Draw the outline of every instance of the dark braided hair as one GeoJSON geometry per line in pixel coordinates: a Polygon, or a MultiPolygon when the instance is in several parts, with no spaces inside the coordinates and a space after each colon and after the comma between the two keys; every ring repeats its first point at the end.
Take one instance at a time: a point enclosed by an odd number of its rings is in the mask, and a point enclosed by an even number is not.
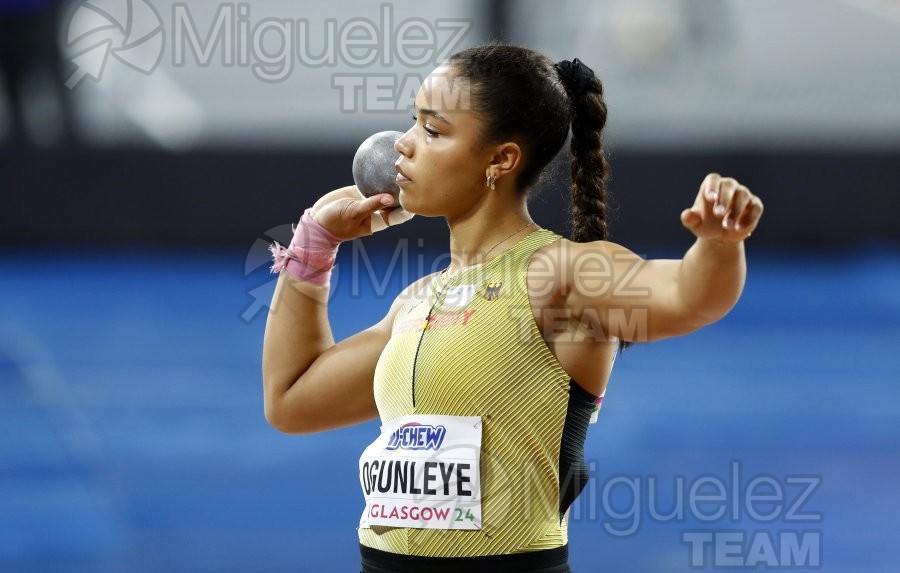
{"type": "MultiPolygon", "coordinates": [[[[454,69],[455,79],[467,82],[472,109],[487,120],[480,137],[483,143],[516,140],[523,149],[523,165],[516,182],[518,188],[526,192],[536,183],[545,168],[564,146],[571,125],[572,176],[570,213],[572,220],[571,241],[586,242],[608,239],[606,182],[609,172],[609,166],[602,147],[602,131],[606,124],[607,112],[601,80],[577,61],[555,64],[547,57],[530,49],[501,43],[489,43],[459,52],[451,56],[448,63],[454,69]]],[[[631,344],[625,341],[620,341],[620,351],[631,344]]]]}
{"type": "MultiPolygon", "coordinates": [[[[607,239],[609,235],[608,224],[608,206],[606,183],[610,171],[609,164],[603,149],[602,134],[607,118],[607,107],[603,97],[603,86],[601,80],[588,68],[575,59],[574,62],[562,62],[557,65],[569,96],[572,112],[571,164],[570,211],[572,219],[572,240],[576,242],[587,242],[607,239]]],[[[630,346],[631,342],[620,340],[619,345],[620,351],[630,346]]]]}
{"type": "Polygon", "coordinates": [[[601,134],[606,122],[607,108],[603,98],[603,87],[599,78],[593,77],[585,89],[578,93],[572,86],[568,86],[572,108],[571,169],[572,178],[571,189],[572,240],[576,242],[588,242],[608,238],[606,181],[609,171],[609,166],[603,150],[601,134]]]}
{"type": "Polygon", "coordinates": [[[608,238],[605,184],[609,169],[602,147],[601,131],[605,127],[607,110],[601,81],[586,67],[591,77],[574,77],[558,70],[559,66],[545,56],[527,48],[490,42],[452,55],[449,61],[457,76],[468,84],[471,107],[487,120],[480,139],[486,144],[507,140],[517,140],[524,151],[524,164],[516,183],[520,189],[528,190],[535,184],[544,169],[563,147],[571,125],[572,175],[571,202],[572,228],[571,239],[578,243],[608,238]]]}
{"type": "Polygon", "coordinates": [[[480,138],[484,145],[502,141],[516,140],[523,149],[524,161],[516,183],[519,189],[528,190],[536,183],[541,173],[563,146],[568,135],[571,111],[566,92],[552,61],[537,52],[524,48],[503,44],[491,43],[462,51],[450,57],[449,62],[455,76],[454,80],[462,80],[468,87],[472,109],[486,119],[480,138]]]}

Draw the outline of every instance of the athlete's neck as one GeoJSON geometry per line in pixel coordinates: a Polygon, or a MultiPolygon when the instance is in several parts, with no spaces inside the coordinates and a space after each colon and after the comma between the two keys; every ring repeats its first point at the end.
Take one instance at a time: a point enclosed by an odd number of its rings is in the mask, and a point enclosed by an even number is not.
{"type": "Polygon", "coordinates": [[[448,221],[451,233],[450,238],[451,262],[447,270],[452,273],[476,265],[483,264],[495,258],[514,245],[524,236],[538,228],[525,209],[519,212],[508,212],[503,216],[492,220],[488,217],[470,218],[462,220],[448,221]]]}

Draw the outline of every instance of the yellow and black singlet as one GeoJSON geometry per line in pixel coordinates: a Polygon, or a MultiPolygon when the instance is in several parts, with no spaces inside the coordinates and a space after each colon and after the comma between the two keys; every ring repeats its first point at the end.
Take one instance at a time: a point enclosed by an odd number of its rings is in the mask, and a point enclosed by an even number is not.
{"type": "Polygon", "coordinates": [[[382,423],[413,414],[482,417],[481,482],[483,521],[480,530],[426,529],[380,526],[359,527],[360,549],[427,558],[454,558],[492,556],[565,549],[568,534],[565,514],[588,481],[583,449],[589,421],[600,399],[571,380],[547,345],[533,317],[527,290],[527,270],[534,252],[561,237],[544,229],[532,232],[495,259],[443,279],[437,277],[422,294],[403,304],[393,321],[391,337],[375,368],[374,395],[382,423]]]}

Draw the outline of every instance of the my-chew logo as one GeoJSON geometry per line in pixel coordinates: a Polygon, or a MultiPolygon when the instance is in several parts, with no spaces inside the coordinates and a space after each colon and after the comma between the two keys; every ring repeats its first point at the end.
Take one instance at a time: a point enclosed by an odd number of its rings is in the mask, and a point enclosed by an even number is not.
{"type": "Polygon", "coordinates": [[[442,425],[433,426],[416,423],[409,423],[403,425],[392,433],[390,437],[389,442],[385,449],[390,450],[404,449],[407,450],[439,450],[446,435],[446,427],[442,425]]]}

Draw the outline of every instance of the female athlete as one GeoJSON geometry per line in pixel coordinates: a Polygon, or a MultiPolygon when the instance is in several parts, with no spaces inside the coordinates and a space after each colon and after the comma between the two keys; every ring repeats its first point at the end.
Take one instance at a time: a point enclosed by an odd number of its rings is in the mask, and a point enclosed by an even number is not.
{"type": "Polygon", "coordinates": [[[746,277],[744,242],[757,225],[764,208],[760,199],[735,180],[710,173],[702,182],[692,205],[680,213],[681,223],[697,238],[681,260],[646,260],[607,239],[605,181],[608,169],[601,143],[607,113],[601,81],[579,60],[556,63],[530,49],[492,43],[459,52],[428,75],[415,100],[415,124],[396,142],[400,208],[387,193],[365,198],[352,186],[328,193],[304,213],[289,247],[274,246],[275,271],[281,271],[266,327],[263,366],[266,418],[278,430],[291,433],[312,433],[380,418],[382,431],[360,457],[359,476],[366,504],[358,528],[363,573],[466,571],[568,573],[567,511],[588,481],[583,449],[588,424],[604,393],[616,353],[624,345],[686,334],[721,319],[738,301],[746,277]],[[382,321],[336,344],[327,319],[328,281],[338,244],[405,221],[414,215],[446,218],[450,231],[451,262],[445,270],[423,277],[401,291],[382,321]],[[571,239],[536,226],[529,214],[526,198],[547,164],[562,149],[571,129],[571,239]]]}

